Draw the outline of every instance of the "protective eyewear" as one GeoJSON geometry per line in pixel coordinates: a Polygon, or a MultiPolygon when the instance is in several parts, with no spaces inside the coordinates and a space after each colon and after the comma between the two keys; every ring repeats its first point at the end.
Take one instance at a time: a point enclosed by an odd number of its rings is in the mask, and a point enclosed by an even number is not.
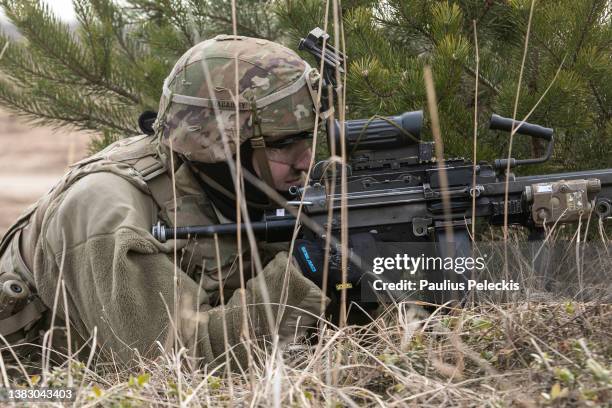
{"type": "Polygon", "coordinates": [[[279,141],[271,142],[266,143],[266,153],[269,160],[275,162],[291,165],[303,160],[305,154],[310,154],[310,150],[312,146],[312,134],[306,133],[301,134],[285,138],[279,141]]]}

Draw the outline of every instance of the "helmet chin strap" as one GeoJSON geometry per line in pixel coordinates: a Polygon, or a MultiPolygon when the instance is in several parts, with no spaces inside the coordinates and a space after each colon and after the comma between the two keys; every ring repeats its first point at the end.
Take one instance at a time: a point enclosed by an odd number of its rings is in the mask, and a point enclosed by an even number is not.
{"type": "Polygon", "coordinates": [[[256,163],[257,164],[257,168],[261,174],[262,180],[271,187],[275,189],[274,182],[270,168],[268,159],[265,148],[266,148],[265,142],[262,136],[251,138],[250,142],[253,149],[253,156],[256,163]]]}
{"type": "Polygon", "coordinates": [[[261,120],[258,115],[255,101],[252,101],[251,105],[251,109],[253,125],[253,136],[250,140],[251,146],[253,149],[253,157],[257,165],[257,168],[261,174],[260,176],[265,183],[272,188],[275,188],[273,179],[266,151],[266,146],[261,129],[261,120]]]}

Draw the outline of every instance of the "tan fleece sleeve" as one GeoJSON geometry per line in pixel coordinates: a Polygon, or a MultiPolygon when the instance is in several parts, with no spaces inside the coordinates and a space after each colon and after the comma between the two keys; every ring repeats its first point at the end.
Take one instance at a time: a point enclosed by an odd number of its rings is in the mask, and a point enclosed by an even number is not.
{"type": "MultiPolygon", "coordinates": [[[[228,342],[231,347],[241,343],[242,310],[238,292],[229,299],[225,308],[211,308],[207,294],[188,276],[171,262],[172,247],[169,243],[161,244],[152,237],[149,230],[156,218],[157,210],[152,200],[129,182],[115,175],[103,173],[87,176],[72,186],[61,200],[46,216],[36,258],[34,275],[41,298],[48,305],[52,305],[59,273],[65,281],[70,318],[81,337],[88,338],[97,326],[97,342],[106,349],[111,349],[124,361],[133,357],[133,348],[145,355],[157,355],[160,351],[159,345],[172,345],[173,333],[178,333],[182,345],[196,350],[205,363],[212,362],[225,352],[222,313],[228,326],[228,342]],[[174,280],[176,270],[179,297],[179,318],[171,321],[170,316],[174,315],[174,280]]],[[[262,296],[261,281],[267,286],[270,303],[275,304],[281,300],[282,285],[287,259],[287,253],[279,253],[260,275],[247,282],[246,297],[249,310],[249,323],[258,335],[268,334],[262,296]]],[[[292,262],[288,271],[287,304],[318,315],[320,290],[302,275],[292,262]]],[[[293,336],[298,315],[303,315],[301,322],[307,324],[314,320],[288,306],[285,311],[280,326],[281,341],[293,336]]],[[[236,352],[242,365],[245,357],[244,349],[237,347],[236,352]]],[[[277,318],[278,308],[272,307],[273,315],[277,318]]]]}

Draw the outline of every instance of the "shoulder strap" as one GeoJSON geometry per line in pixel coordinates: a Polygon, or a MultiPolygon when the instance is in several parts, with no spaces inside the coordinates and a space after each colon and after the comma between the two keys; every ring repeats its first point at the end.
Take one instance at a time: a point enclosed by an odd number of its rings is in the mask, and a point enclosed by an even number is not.
{"type": "Polygon", "coordinates": [[[171,200],[173,196],[172,189],[172,181],[164,160],[159,155],[153,144],[149,144],[151,150],[148,155],[140,158],[133,166],[138,174],[145,182],[155,202],[160,208],[164,208],[165,203],[171,200]]]}
{"type": "Polygon", "coordinates": [[[106,158],[111,161],[126,163],[132,167],[135,171],[134,176],[143,180],[146,184],[154,200],[159,207],[163,208],[165,203],[172,199],[172,184],[165,161],[160,156],[156,139],[152,136],[144,136],[132,139],[130,142],[119,146],[115,149],[108,152],[106,158]]]}
{"type": "Polygon", "coordinates": [[[16,232],[20,230],[28,223],[31,216],[34,213],[38,207],[38,202],[29,207],[10,227],[4,235],[0,241],[0,256],[2,255],[8,246],[16,232]]]}
{"type": "Polygon", "coordinates": [[[0,320],[0,335],[7,337],[12,334],[17,332],[29,325],[29,324],[38,320],[47,309],[47,308],[38,297],[34,297],[22,310],[4,319],[0,320]]]}
{"type": "Polygon", "coordinates": [[[164,208],[165,204],[170,201],[173,197],[172,188],[172,181],[170,176],[165,172],[161,173],[158,173],[158,175],[146,181],[147,185],[154,200],[160,208],[164,208]]]}

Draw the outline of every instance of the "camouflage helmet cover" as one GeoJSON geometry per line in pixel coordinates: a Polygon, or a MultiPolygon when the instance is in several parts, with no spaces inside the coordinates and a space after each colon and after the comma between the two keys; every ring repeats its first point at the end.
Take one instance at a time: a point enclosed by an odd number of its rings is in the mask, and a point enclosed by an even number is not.
{"type": "Polygon", "coordinates": [[[221,35],[195,45],[180,58],[165,81],[159,109],[160,114],[155,125],[163,143],[176,152],[184,155],[190,160],[207,163],[226,161],[222,138],[224,131],[231,153],[235,154],[236,140],[240,144],[254,136],[253,115],[253,103],[257,108],[257,116],[261,124],[261,133],[266,141],[274,141],[293,134],[315,130],[315,89],[318,73],[293,51],[279,44],[267,40],[238,36],[221,35]],[[232,97],[238,80],[238,120],[236,120],[236,107],[232,97]]]}

